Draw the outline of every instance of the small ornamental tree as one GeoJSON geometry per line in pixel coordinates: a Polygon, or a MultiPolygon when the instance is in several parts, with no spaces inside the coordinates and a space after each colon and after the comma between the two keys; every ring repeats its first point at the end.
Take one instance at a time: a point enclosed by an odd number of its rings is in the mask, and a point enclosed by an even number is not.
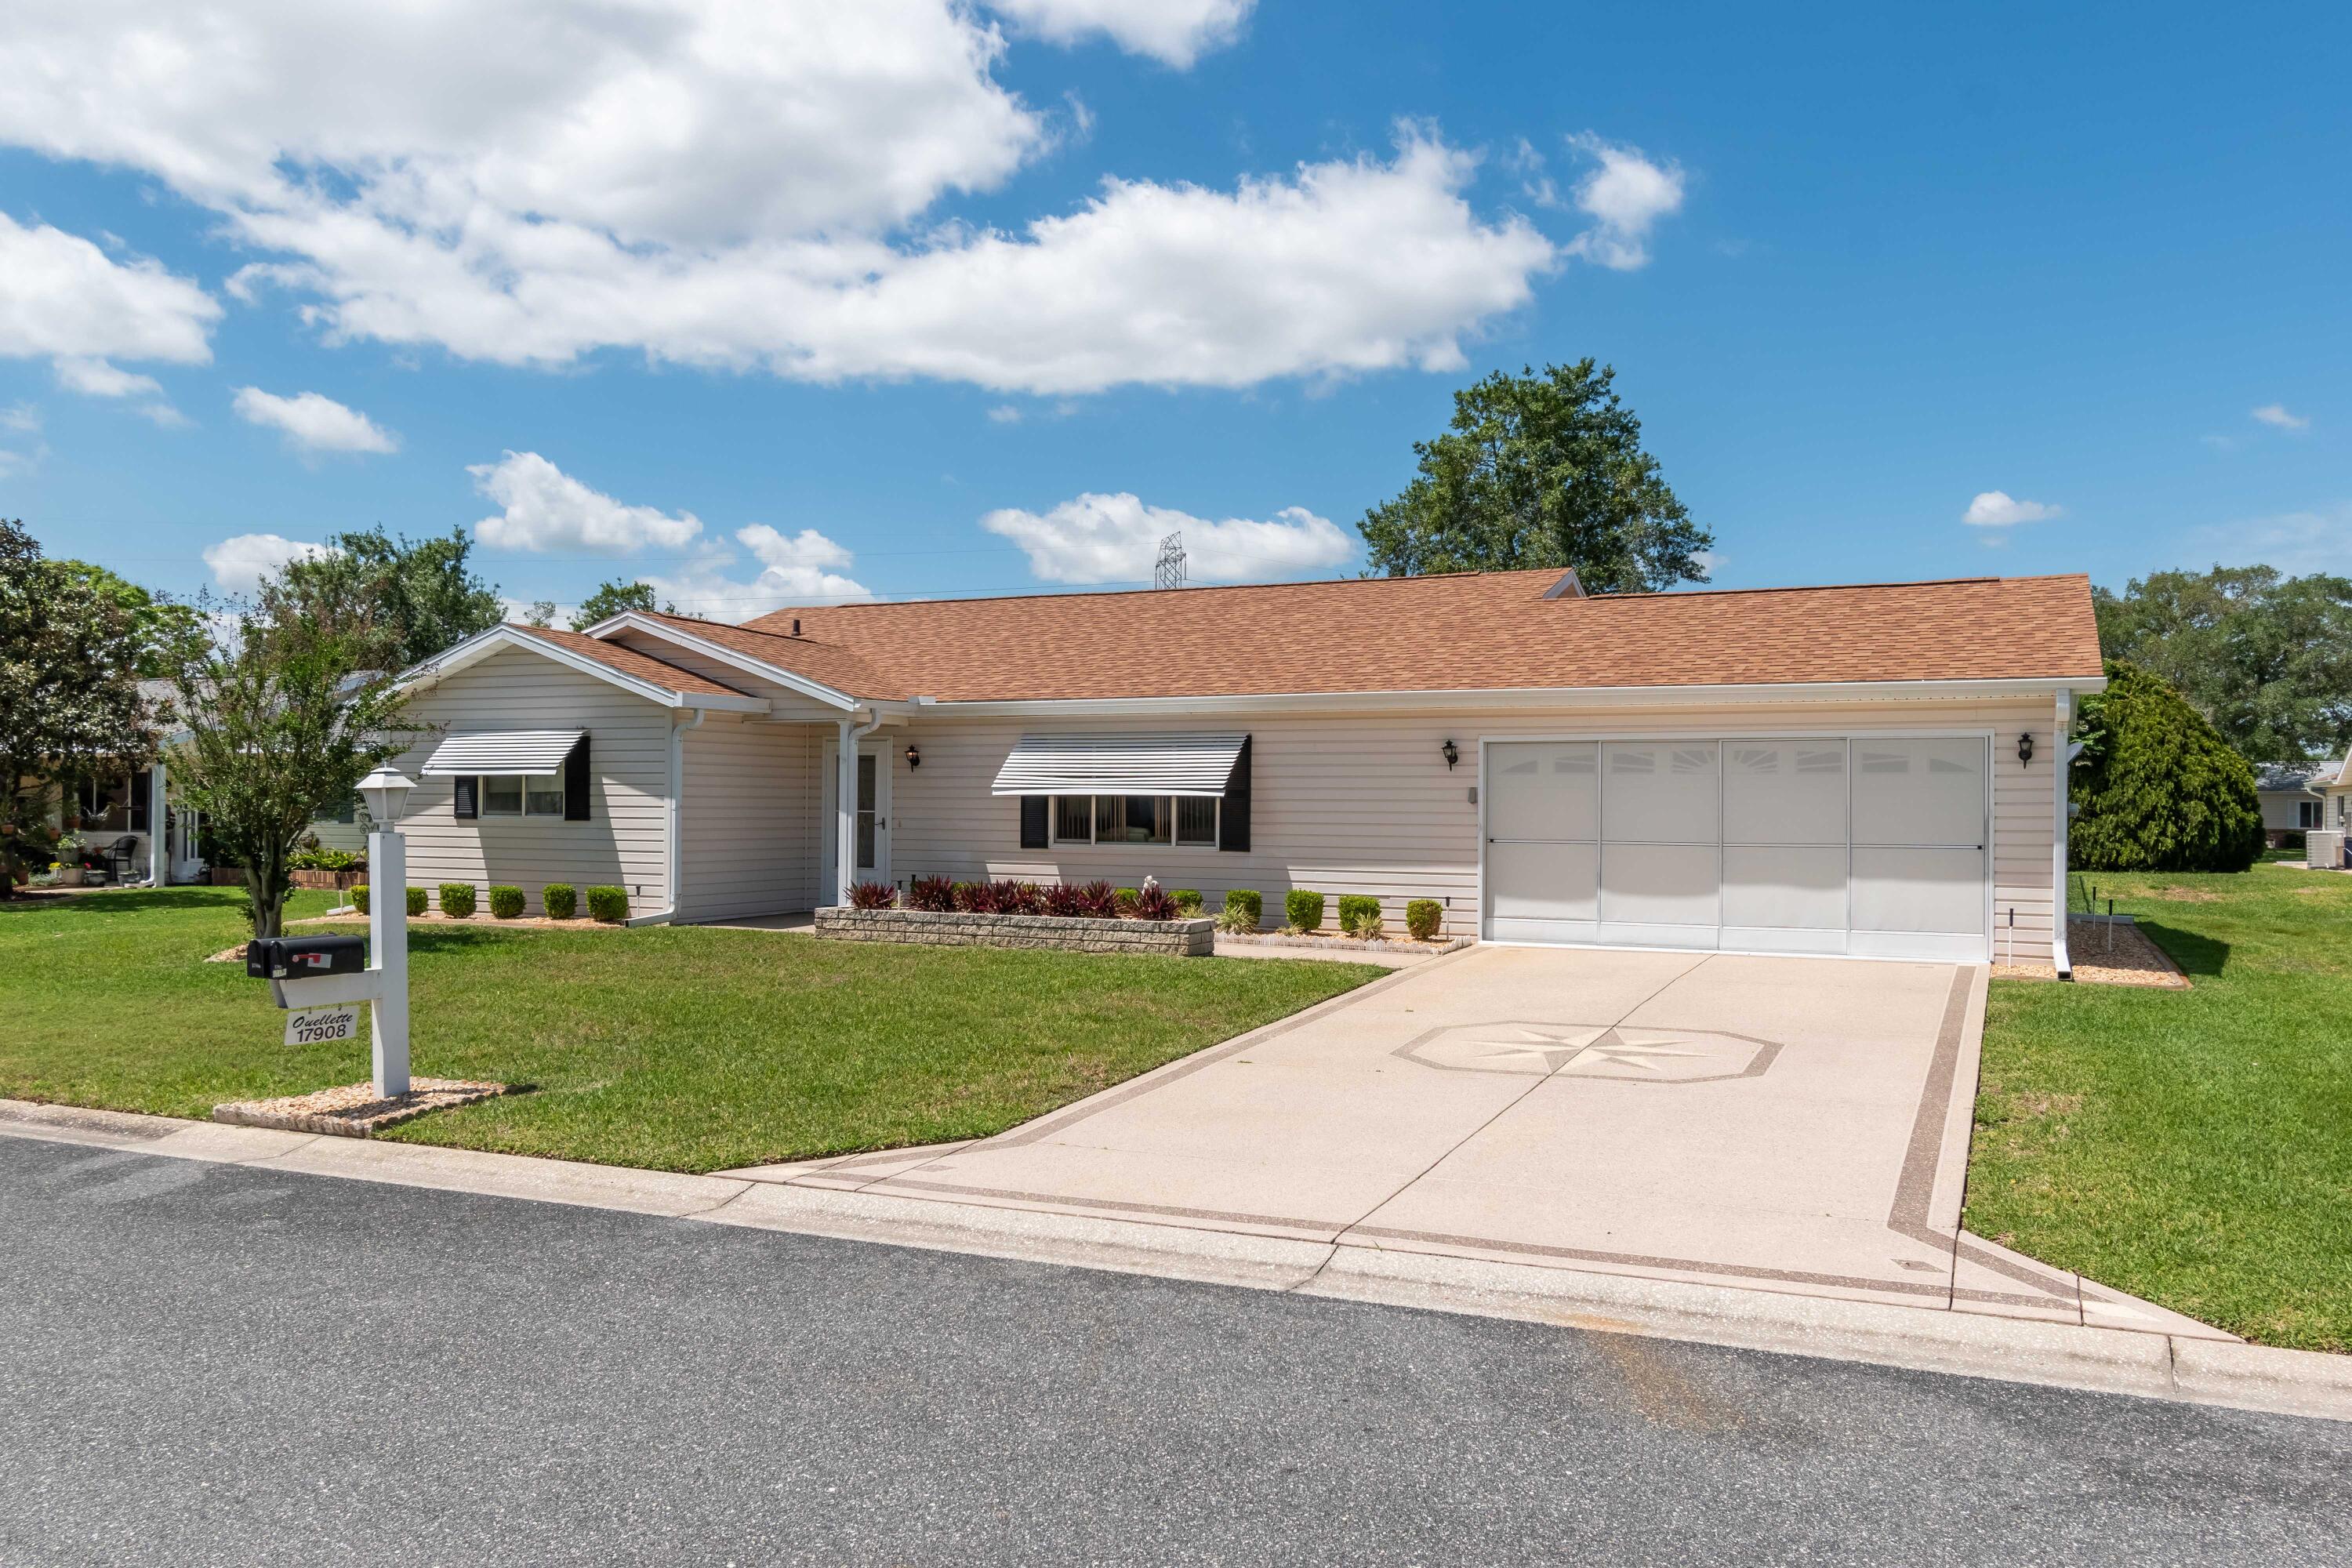
{"type": "Polygon", "coordinates": [[[2109,661],[2107,691],[2085,700],[2078,734],[2084,748],[2074,769],[2070,794],[2078,812],[2070,830],[2071,862],[2078,869],[2113,871],[2245,871],[2258,859],[2265,842],[2252,766],[2173,688],[2132,663],[2109,661]]]}

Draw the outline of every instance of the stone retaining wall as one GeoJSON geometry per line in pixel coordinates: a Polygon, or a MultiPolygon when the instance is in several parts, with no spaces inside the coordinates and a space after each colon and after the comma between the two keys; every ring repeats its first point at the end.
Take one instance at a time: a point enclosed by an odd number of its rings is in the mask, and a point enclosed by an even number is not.
{"type": "Polygon", "coordinates": [[[889,910],[862,910],[836,907],[815,910],[815,935],[834,940],[1052,949],[1088,952],[1158,953],[1182,956],[1207,956],[1213,952],[1214,921],[1205,918],[1169,921],[889,910]]]}

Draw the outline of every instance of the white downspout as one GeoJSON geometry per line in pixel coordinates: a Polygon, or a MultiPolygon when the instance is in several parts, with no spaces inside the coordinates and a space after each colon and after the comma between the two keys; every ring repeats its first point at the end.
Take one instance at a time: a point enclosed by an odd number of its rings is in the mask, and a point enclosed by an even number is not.
{"type": "Polygon", "coordinates": [[[151,767],[149,810],[150,826],[150,887],[160,889],[168,885],[170,863],[166,815],[165,766],[163,756],[159,751],[151,767]]]}
{"type": "Polygon", "coordinates": [[[835,907],[847,907],[856,878],[856,816],[857,742],[881,726],[882,717],[877,711],[863,725],[858,724],[854,714],[839,721],[836,792],[836,846],[835,907]]]}
{"type": "Polygon", "coordinates": [[[626,923],[632,927],[673,921],[680,903],[682,864],[683,735],[688,731],[700,728],[708,716],[709,709],[695,708],[690,721],[681,723],[674,716],[670,732],[667,820],[666,868],[667,908],[649,915],[632,917],[626,923]]]}
{"type": "Polygon", "coordinates": [[[2053,737],[2053,956],[2055,972],[2063,978],[2071,978],[2071,961],[2068,943],[2070,789],[2072,763],[2080,748],[2072,742],[2074,692],[2069,689],[2060,689],[2055,697],[2055,733],[2053,737]]]}

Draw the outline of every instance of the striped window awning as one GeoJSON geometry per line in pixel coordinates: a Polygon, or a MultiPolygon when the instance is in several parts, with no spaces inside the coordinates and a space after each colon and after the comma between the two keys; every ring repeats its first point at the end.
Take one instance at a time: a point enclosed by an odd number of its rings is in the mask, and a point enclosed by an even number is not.
{"type": "Polygon", "coordinates": [[[1018,741],[997,775],[992,792],[993,795],[1146,795],[1221,798],[1225,795],[1248,737],[1243,734],[1128,732],[1087,735],[1024,735],[1018,741]]]}
{"type": "Polygon", "coordinates": [[[582,730],[454,734],[446,736],[420,770],[425,776],[490,774],[540,776],[559,774],[567,757],[587,734],[582,730]]]}

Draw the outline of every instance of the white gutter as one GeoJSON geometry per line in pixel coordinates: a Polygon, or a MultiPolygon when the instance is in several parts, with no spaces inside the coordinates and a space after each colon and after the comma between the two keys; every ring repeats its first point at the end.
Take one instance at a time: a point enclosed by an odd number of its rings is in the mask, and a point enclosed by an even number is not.
{"type": "Polygon", "coordinates": [[[2072,762],[2081,748],[2071,742],[2074,691],[2062,688],[2055,697],[2055,733],[2053,739],[2053,949],[2054,968],[2061,978],[2072,979],[2067,924],[2070,898],[2069,868],[2070,788],[2072,762]]]}
{"type": "Polygon", "coordinates": [[[668,783],[666,822],[666,869],[667,907],[656,912],[629,918],[625,923],[630,927],[672,922],[680,901],[682,862],[683,735],[686,731],[700,728],[708,716],[708,709],[695,709],[689,721],[678,723],[674,717],[669,734],[668,783]]]}
{"type": "Polygon", "coordinates": [[[881,726],[884,717],[877,711],[861,726],[851,717],[839,721],[836,792],[837,839],[836,847],[835,905],[847,907],[856,877],[856,797],[857,742],[881,726]]]}

